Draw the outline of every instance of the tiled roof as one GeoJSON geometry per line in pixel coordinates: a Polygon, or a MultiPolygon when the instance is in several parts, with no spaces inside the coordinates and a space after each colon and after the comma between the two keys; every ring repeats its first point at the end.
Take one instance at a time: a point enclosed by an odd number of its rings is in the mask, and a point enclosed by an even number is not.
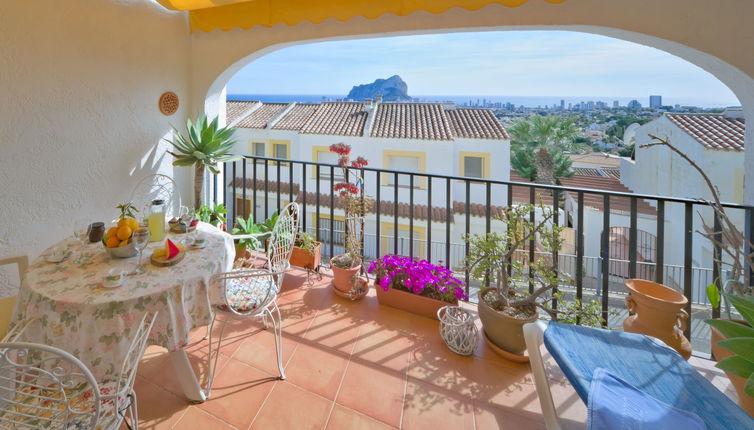
{"type": "Polygon", "coordinates": [[[728,118],[721,114],[665,114],[669,120],[698,141],[707,148],[722,150],[744,151],[744,139],[745,123],[743,119],[728,118]]]}
{"type": "Polygon", "coordinates": [[[301,133],[312,134],[342,135],[345,136],[362,136],[367,114],[362,103],[358,102],[327,102],[319,105],[315,112],[301,129],[301,133]]]}
{"type": "Polygon", "coordinates": [[[491,110],[483,109],[457,108],[445,111],[450,121],[453,134],[456,137],[480,139],[509,139],[509,135],[498,119],[494,115],[491,110]]]}
{"type": "Polygon", "coordinates": [[[570,158],[574,165],[582,167],[620,167],[621,159],[620,157],[603,153],[599,153],[591,152],[592,153],[580,154],[565,154],[570,158]]]}
{"type": "Polygon", "coordinates": [[[576,175],[586,176],[601,177],[611,177],[616,179],[620,179],[620,168],[608,167],[593,168],[587,167],[572,167],[572,169],[576,175]]]}
{"type": "MultiPolygon", "coordinates": [[[[576,174],[569,178],[559,178],[563,187],[589,189],[628,193],[634,192],[626,187],[617,178],[600,176],[586,176],[576,174]]],[[[610,197],[610,211],[630,212],[630,199],[626,197],[610,197]]],[[[584,192],[584,205],[604,211],[604,201],[602,195],[584,192]]],[[[530,187],[513,186],[513,201],[520,203],[530,203],[530,187]]],[[[641,214],[655,215],[657,210],[644,200],[637,200],[637,212],[641,214]]],[[[546,205],[552,204],[552,193],[547,190],[537,190],[537,203],[541,202],[546,205]]],[[[531,182],[511,170],[510,175],[510,180],[516,182],[531,182]]],[[[577,192],[568,192],[575,201],[578,197],[577,192]]]]}
{"type": "MultiPolygon", "coordinates": [[[[256,184],[256,189],[259,191],[267,190],[270,195],[278,192],[279,187],[281,194],[298,194],[300,190],[299,184],[293,184],[293,189],[291,190],[288,182],[284,182],[270,181],[268,186],[267,181],[259,179],[255,181],[251,178],[246,178],[245,182],[247,190],[247,197],[250,196],[249,190],[253,191],[256,184]]],[[[235,185],[237,192],[241,192],[241,190],[244,186],[244,179],[241,177],[236,177],[234,181],[229,182],[228,187],[232,187],[235,185]]]]}
{"type": "Polygon", "coordinates": [[[317,104],[297,104],[291,108],[291,110],[284,115],[271,129],[292,130],[301,130],[306,123],[315,113],[319,105],[317,104]]]}
{"type": "Polygon", "coordinates": [[[371,137],[437,140],[452,140],[452,134],[449,122],[441,103],[379,103],[377,107],[374,123],[371,133],[371,137]]]}
{"type": "Polygon", "coordinates": [[[263,103],[258,109],[254,110],[251,114],[239,121],[236,127],[239,128],[265,128],[268,122],[286,108],[289,105],[285,103],[263,103]]]}
{"type": "Polygon", "coordinates": [[[259,103],[260,102],[254,101],[227,101],[226,106],[226,124],[232,124],[236,120],[242,115],[259,103]]]}
{"type": "MultiPolygon", "coordinates": [[[[397,103],[389,102],[375,104],[374,121],[368,134],[373,137],[386,138],[431,140],[449,140],[460,138],[502,140],[509,139],[508,133],[490,109],[468,108],[449,108],[443,103],[397,103]]],[[[288,108],[282,117],[276,120],[272,128],[279,130],[293,130],[308,134],[340,135],[345,136],[363,136],[366,123],[370,114],[366,110],[363,102],[327,102],[319,104],[291,104],[227,101],[228,124],[238,120],[234,127],[262,129],[288,108]],[[248,116],[240,118],[254,106],[258,106],[248,116]]]]}

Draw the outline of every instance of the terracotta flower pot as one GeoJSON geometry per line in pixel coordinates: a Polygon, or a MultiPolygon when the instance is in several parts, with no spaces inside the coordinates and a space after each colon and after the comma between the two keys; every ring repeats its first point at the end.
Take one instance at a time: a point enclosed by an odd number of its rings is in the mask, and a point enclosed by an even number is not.
{"type": "Polygon", "coordinates": [[[360,287],[358,291],[351,290],[347,292],[341,292],[338,288],[334,288],[333,291],[336,295],[342,298],[354,301],[361,300],[368,294],[369,290],[369,283],[368,279],[363,277],[359,277],[358,280],[360,287]]]}
{"type": "Polygon", "coordinates": [[[362,267],[360,264],[350,269],[343,269],[336,266],[332,261],[339,256],[335,256],[330,262],[330,266],[333,273],[332,285],[337,289],[344,293],[349,293],[353,288],[355,279],[360,272],[362,267]]]}
{"type": "Polygon", "coordinates": [[[458,305],[457,299],[451,303],[422,296],[408,292],[391,288],[385,291],[376,280],[374,283],[377,297],[380,304],[392,307],[433,319],[438,320],[437,314],[438,310],[444,306],[451,305],[458,305]]]}
{"type": "Polygon", "coordinates": [[[492,293],[493,288],[486,288],[481,291],[478,306],[479,316],[487,339],[500,349],[506,352],[517,355],[523,355],[526,349],[526,345],[523,333],[523,324],[530,323],[535,321],[539,318],[536,313],[529,318],[525,319],[517,318],[500,313],[488,305],[484,299],[487,294],[492,293]]]}
{"type": "Polygon", "coordinates": [[[290,261],[291,266],[299,267],[311,270],[315,270],[321,263],[321,243],[318,242],[314,250],[310,251],[294,246],[291,254],[290,261]]]}
{"type": "MultiPolygon", "coordinates": [[[[754,417],[754,398],[745,393],[744,390],[746,379],[734,374],[727,372],[725,372],[735,389],[739,399],[738,404],[743,409],[753,417],[754,417]]],[[[718,361],[733,355],[733,353],[717,344],[719,342],[727,339],[723,334],[714,327],[711,327],[711,349],[714,359],[718,361]]],[[[732,321],[744,324],[748,324],[745,321],[734,319],[732,321]]]]}
{"type": "Polygon", "coordinates": [[[631,294],[625,298],[628,311],[634,314],[625,319],[623,325],[623,331],[643,334],[656,337],[678,352],[687,360],[691,355],[691,345],[683,333],[689,317],[688,313],[683,309],[689,301],[686,297],[674,290],[663,285],[649,281],[636,279],[625,280],[625,286],[631,294]]]}

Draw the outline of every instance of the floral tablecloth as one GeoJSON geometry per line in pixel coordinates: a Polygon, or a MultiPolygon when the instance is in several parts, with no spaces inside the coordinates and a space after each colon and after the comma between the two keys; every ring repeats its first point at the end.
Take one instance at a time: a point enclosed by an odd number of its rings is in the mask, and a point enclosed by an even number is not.
{"type": "MultiPolygon", "coordinates": [[[[92,257],[83,264],[73,264],[74,256],[59,263],[49,263],[44,258],[53,248],[48,249],[32,263],[20,290],[13,317],[14,322],[36,317],[35,325],[24,333],[24,340],[52,345],[72,353],[88,366],[98,380],[105,380],[117,376],[132,337],[132,331],[146,312],[159,312],[150,336],[150,342],[164,347],[171,351],[181,348],[187,343],[189,331],[193,328],[208,325],[213,311],[211,304],[219,302],[218,294],[210,286],[211,275],[230,269],[234,256],[233,242],[230,236],[208,224],[200,223],[197,230],[207,239],[204,249],[188,249],[184,259],[176,265],[168,267],[157,267],[147,262],[152,250],[163,243],[151,243],[144,252],[145,273],[127,276],[122,285],[115,288],[105,288],[107,274],[114,266],[137,262],[137,257],[113,260],[100,244],[88,244],[87,251],[92,257]]],[[[71,238],[58,244],[76,249],[71,238]]],[[[175,241],[175,235],[169,235],[175,241]]]]}

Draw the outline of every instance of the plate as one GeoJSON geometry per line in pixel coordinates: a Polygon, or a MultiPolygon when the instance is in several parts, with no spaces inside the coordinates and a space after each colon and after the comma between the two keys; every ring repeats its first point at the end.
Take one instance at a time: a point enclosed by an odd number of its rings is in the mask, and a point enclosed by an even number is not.
{"type": "Polygon", "coordinates": [[[150,257],[150,262],[154,265],[160,267],[166,267],[174,265],[180,262],[184,257],[186,253],[185,251],[180,251],[176,256],[171,259],[167,259],[166,257],[155,257],[153,253],[150,257]]]}
{"type": "Polygon", "coordinates": [[[126,275],[125,271],[121,269],[111,269],[105,277],[102,286],[105,288],[116,288],[122,286],[124,282],[126,275]]]}
{"type": "Polygon", "coordinates": [[[69,258],[73,253],[72,251],[67,251],[62,254],[60,258],[57,258],[51,254],[49,254],[44,256],[45,261],[49,262],[50,263],[59,263],[69,258]]]}

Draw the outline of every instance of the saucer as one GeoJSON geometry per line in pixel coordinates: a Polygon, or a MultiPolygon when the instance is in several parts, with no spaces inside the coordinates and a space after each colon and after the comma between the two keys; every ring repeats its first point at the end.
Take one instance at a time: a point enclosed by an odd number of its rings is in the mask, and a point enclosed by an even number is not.
{"type": "Polygon", "coordinates": [[[127,273],[121,269],[111,269],[105,277],[102,286],[105,288],[116,288],[122,286],[125,279],[127,273]]]}
{"type": "Polygon", "coordinates": [[[57,257],[51,254],[46,255],[44,256],[44,260],[50,263],[59,263],[65,260],[71,256],[72,255],[72,251],[67,251],[63,253],[62,253],[60,257],[57,257]]]}

